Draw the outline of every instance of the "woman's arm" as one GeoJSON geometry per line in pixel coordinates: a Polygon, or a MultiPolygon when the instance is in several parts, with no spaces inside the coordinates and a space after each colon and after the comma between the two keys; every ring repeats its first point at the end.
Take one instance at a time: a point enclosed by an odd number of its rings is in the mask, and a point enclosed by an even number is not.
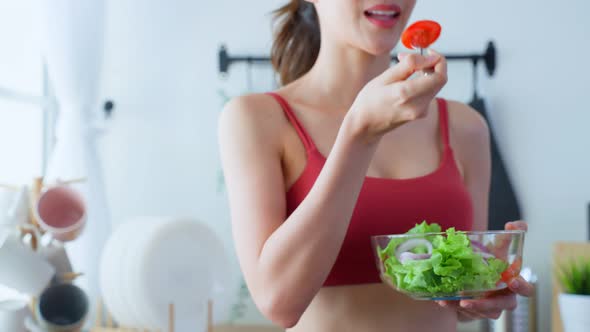
{"type": "Polygon", "coordinates": [[[344,121],[329,157],[314,186],[299,207],[287,219],[284,181],[281,164],[280,132],[286,121],[277,106],[268,104],[268,97],[253,96],[237,98],[228,104],[221,115],[219,128],[220,150],[231,210],[234,239],[242,270],[254,300],[263,314],[275,322],[285,327],[294,326],[323,284],[336,259],[347,230],[353,210],[372,156],[378,143],[359,143],[349,120],[344,121]]]}

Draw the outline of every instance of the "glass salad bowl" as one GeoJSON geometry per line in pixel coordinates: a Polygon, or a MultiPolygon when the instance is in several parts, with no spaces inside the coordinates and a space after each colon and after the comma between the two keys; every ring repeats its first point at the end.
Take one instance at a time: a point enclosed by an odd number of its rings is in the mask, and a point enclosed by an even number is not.
{"type": "Polygon", "coordinates": [[[467,232],[455,231],[452,227],[443,233],[437,224],[428,225],[424,221],[405,234],[372,236],[372,243],[381,280],[395,289],[415,299],[424,300],[451,300],[472,299],[484,297],[491,292],[501,290],[507,287],[507,282],[514,277],[519,275],[522,264],[522,255],[525,231],[518,230],[500,231],[467,232]]]}

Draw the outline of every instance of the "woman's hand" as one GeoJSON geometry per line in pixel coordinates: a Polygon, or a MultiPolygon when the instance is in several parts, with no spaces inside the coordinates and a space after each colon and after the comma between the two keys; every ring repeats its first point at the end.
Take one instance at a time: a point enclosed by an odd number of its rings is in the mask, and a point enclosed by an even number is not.
{"type": "Polygon", "coordinates": [[[425,117],[431,102],[447,82],[447,66],[444,57],[433,51],[427,56],[422,56],[418,54],[399,54],[400,61],[397,65],[393,66],[369,82],[365,86],[357,96],[348,115],[352,118],[358,133],[367,141],[374,141],[387,132],[413,120],[425,117]],[[415,78],[408,80],[414,73],[423,70],[428,70],[428,75],[421,75],[415,78]]]}
{"type": "MultiPolygon", "coordinates": [[[[457,310],[460,320],[472,320],[485,318],[492,319],[498,319],[504,310],[514,310],[517,304],[516,299],[516,294],[527,297],[532,296],[534,289],[532,285],[519,276],[514,276],[508,283],[508,289],[492,293],[486,299],[472,300],[450,301],[437,301],[441,306],[453,308],[457,310]]],[[[505,230],[527,230],[527,223],[520,221],[510,222],[505,225],[505,230]]]]}

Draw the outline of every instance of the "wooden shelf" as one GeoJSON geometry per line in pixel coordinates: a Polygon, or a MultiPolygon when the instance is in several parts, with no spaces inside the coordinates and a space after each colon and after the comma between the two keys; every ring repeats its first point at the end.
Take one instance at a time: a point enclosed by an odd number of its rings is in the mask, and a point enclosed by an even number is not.
{"type": "MultiPolygon", "coordinates": [[[[167,330],[152,330],[140,328],[126,327],[118,327],[114,326],[112,317],[103,305],[100,299],[97,304],[97,312],[95,325],[89,332],[175,332],[174,319],[175,321],[175,309],[174,304],[169,304],[168,321],[169,326],[167,330]],[[103,319],[106,323],[105,327],[103,323],[103,319]]],[[[207,332],[284,332],[284,330],[276,327],[259,325],[231,325],[227,324],[219,325],[213,325],[213,302],[209,300],[207,312],[207,332]]],[[[195,327],[195,331],[202,331],[202,327],[195,327]]],[[[186,332],[184,331],[177,331],[180,332],[186,332]]]]}

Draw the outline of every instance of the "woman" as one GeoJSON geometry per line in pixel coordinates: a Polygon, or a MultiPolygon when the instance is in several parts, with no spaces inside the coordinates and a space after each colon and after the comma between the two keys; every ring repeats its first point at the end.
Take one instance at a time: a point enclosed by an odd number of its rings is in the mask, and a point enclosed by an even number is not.
{"type": "MultiPolygon", "coordinates": [[[[487,228],[487,204],[490,176],[489,136],[485,121],[466,105],[434,98],[447,81],[446,61],[439,53],[402,55],[398,64],[390,68],[390,52],[397,43],[415,5],[415,0],[292,0],[276,12],[279,21],[271,58],[284,85],[273,94],[255,94],[232,99],[222,112],[219,130],[221,155],[230,203],[234,237],[240,264],[253,299],[262,313],[275,323],[292,331],[455,331],[458,320],[497,318],[503,310],[515,308],[514,292],[499,293],[484,300],[453,302],[414,301],[380,283],[370,245],[370,235],[403,233],[422,220],[437,222],[446,228],[483,230],[487,228]],[[410,78],[414,72],[430,70],[431,74],[410,78]]],[[[525,295],[530,293],[532,287],[520,278],[509,285],[512,291],[525,295]]],[[[526,228],[526,223],[507,223],[509,229],[526,228]]]]}

